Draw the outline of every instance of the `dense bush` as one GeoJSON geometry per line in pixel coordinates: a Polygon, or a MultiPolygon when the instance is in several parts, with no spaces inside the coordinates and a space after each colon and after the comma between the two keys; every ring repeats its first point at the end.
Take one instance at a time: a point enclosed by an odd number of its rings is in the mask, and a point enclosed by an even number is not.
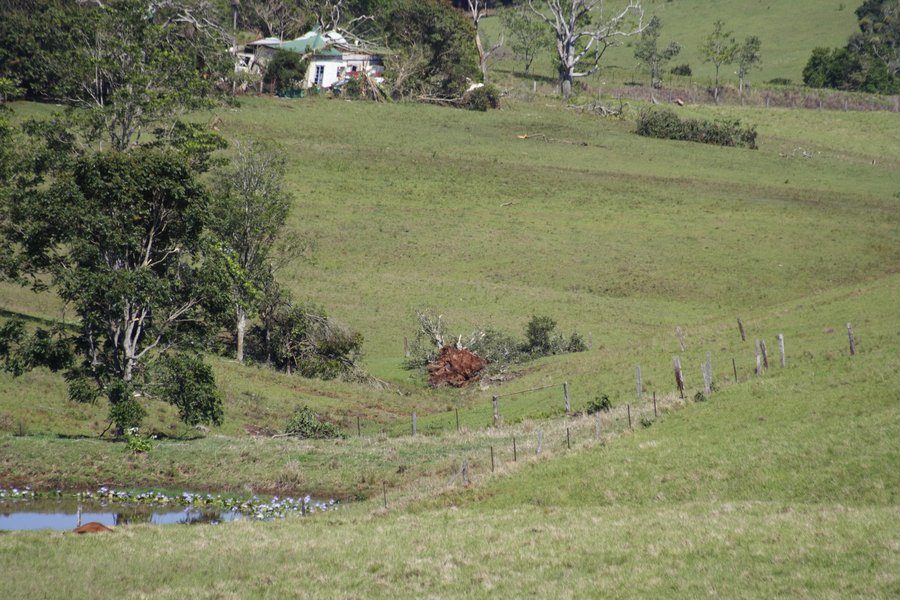
{"type": "Polygon", "coordinates": [[[485,111],[489,109],[498,109],[500,105],[501,92],[495,85],[485,85],[471,90],[465,93],[462,99],[464,107],[470,110],[485,111]]]}
{"type": "Polygon", "coordinates": [[[273,85],[279,91],[295,89],[302,87],[302,83],[305,78],[308,62],[303,56],[297,53],[284,50],[278,50],[266,66],[264,78],[265,85],[273,85]]]}
{"type": "Polygon", "coordinates": [[[611,409],[611,403],[607,394],[602,394],[602,393],[589,401],[587,405],[586,411],[588,415],[595,414],[599,412],[609,412],[611,409]]]}
{"type": "Polygon", "coordinates": [[[333,424],[320,421],[316,414],[308,406],[302,405],[295,410],[295,411],[285,430],[286,433],[297,437],[308,439],[328,439],[344,437],[333,424]]]}
{"type": "Polygon", "coordinates": [[[685,64],[678,65],[672,68],[670,71],[671,74],[681,76],[692,76],[692,70],[689,64],[685,63],[685,64]]]}
{"type": "Polygon", "coordinates": [[[771,79],[766,83],[773,85],[777,85],[788,86],[793,84],[792,80],[788,78],[782,78],[780,77],[771,79]]]}
{"type": "Polygon", "coordinates": [[[636,133],[642,136],[703,143],[724,146],[747,147],[751,149],[757,149],[756,139],[757,135],[755,127],[743,128],[740,121],[720,120],[713,121],[692,119],[682,119],[669,109],[661,110],[646,110],[641,112],[638,118],[636,133]]]}

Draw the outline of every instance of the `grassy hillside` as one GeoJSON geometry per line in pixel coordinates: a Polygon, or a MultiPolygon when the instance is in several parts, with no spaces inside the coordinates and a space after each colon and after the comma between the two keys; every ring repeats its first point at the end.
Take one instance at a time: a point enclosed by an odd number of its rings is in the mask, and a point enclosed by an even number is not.
{"type": "MultiPolygon", "coordinates": [[[[853,11],[861,2],[840,2],[836,0],[796,0],[777,2],[766,0],[643,0],[646,21],[656,14],[663,22],[661,46],[677,40],[684,48],[668,67],[687,63],[692,67],[695,81],[712,80],[714,72],[711,65],[704,65],[699,49],[717,19],[723,20],[739,42],[752,35],[757,35],[762,41],[762,64],[751,73],[750,82],[760,83],[775,78],[786,78],[798,83],[802,83],[802,71],[814,47],[844,46],[850,34],[857,30],[857,20],[853,11]]],[[[646,81],[647,77],[638,71],[632,48],[627,43],[623,47],[611,49],[603,59],[604,72],[591,80],[594,86],[603,81],[630,80],[634,75],[637,81],[646,81]]],[[[535,73],[540,76],[555,77],[554,59],[549,51],[535,61],[535,73]]],[[[487,18],[484,27],[490,39],[496,39],[500,29],[499,19],[487,18]]],[[[507,58],[498,63],[498,71],[502,73],[521,70],[520,66],[507,58]]],[[[738,83],[734,70],[726,67],[722,71],[723,81],[738,83]]],[[[607,2],[609,8],[625,3],[607,2]]]]}

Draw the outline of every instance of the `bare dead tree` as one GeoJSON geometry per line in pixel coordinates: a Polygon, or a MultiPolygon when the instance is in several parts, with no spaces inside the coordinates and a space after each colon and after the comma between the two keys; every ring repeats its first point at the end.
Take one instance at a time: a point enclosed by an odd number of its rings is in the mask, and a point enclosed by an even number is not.
{"type": "Polygon", "coordinates": [[[267,36],[272,36],[284,39],[298,33],[298,29],[304,20],[304,16],[297,3],[289,0],[243,0],[247,11],[252,20],[263,27],[263,33],[267,36]]]}
{"type": "Polygon", "coordinates": [[[544,3],[539,0],[528,0],[529,8],[550,26],[554,34],[559,62],[559,81],[562,95],[567,98],[571,93],[574,79],[591,75],[597,72],[602,56],[608,48],[618,45],[623,38],[639,34],[644,30],[643,11],[639,0],[629,0],[624,8],[608,16],[604,14],[605,0],[548,0],[544,3]]]}
{"type": "Polygon", "coordinates": [[[482,32],[480,26],[481,19],[485,16],[487,7],[487,0],[468,0],[468,13],[475,29],[475,40],[476,46],[479,56],[479,65],[485,82],[487,81],[488,61],[491,56],[504,45],[504,40],[502,33],[497,42],[493,44],[490,48],[485,49],[482,39],[482,32]]]}

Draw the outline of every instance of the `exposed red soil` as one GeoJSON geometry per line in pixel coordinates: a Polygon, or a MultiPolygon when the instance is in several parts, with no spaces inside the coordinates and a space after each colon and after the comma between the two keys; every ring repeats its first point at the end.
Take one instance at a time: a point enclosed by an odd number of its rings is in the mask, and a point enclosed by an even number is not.
{"type": "Polygon", "coordinates": [[[437,359],[428,365],[429,383],[434,386],[445,385],[456,387],[463,387],[476,378],[488,363],[485,359],[465,349],[458,349],[453,346],[443,346],[437,359]]]}

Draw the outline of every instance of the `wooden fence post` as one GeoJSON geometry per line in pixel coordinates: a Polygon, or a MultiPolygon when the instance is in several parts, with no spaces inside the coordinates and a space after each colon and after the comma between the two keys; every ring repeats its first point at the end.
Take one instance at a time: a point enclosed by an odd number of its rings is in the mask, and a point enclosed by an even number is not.
{"type": "Polygon", "coordinates": [[[361,427],[360,418],[361,417],[357,416],[357,425],[358,437],[362,436],[361,435],[361,427]]]}
{"type": "Polygon", "coordinates": [[[778,334],[777,339],[779,348],[780,358],[780,364],[781,368],[785,368],[786,364],[786,359],[784,341],[784,334],[778,334]]]}
{"type": "Polygon", "coordinates": [[[746,339],[745,330],[741,318],[738,318],[737,321],[742,342],[747,340],[746,339]]]}
{"type": "Polygon", "coordinates": [[[760,342],[759,340],[755,340],[756,360],[756,375],[760,376],[762,372],[762,362],[760,342]]]}
{"type": "Polygon", "coordinates": [[[736,384],[738,380],[738,376],[737,374],[735,358],[733,356],[732,361],[733,364],[734,378],[736,384]]]}
{"type": "Polygon", "coordinates": [[[567,426],[566,431],[567,449],[571,449],[570,438],[570,430],[567,426]]]}
{"type": "Polygon", "coordinates": [[[499,397],[495,395],[492,397],[493,411],[493,423],[494,427],[498,427],[500,422],[499,401],[499,397]]]}
{"type": "Polygon", "coordinates": [[[456,417],[456,429],[458,433],[460,430],[459,412],[457,407],[457,409],[455,409],[456,417]]]}
{"type": "Polygon", "coordinates": [[[673,359],[673,366],[675,377],[676,386],[680,393],[683,400],[684,396],[684,382],[680,359],[677,355],[673,359]]]}
{"type": "Polygon", "coordinates": [[[567,382],[564,382],[563,387],[564,394],[565,412],[567,416],[569,415],[571,410],[569,397],[568,384],[567,382]]]}
{"type": "Polygon", "coordinates": [[[492,444],[490,447],[491,466],[491,470],[492,474],[495,470],[494,451],[492,444]]]}
{"type": "Polygon", "coordinates": [[[768,356],[767,352],[767,348],[764,340],[760,340],[760,345],[762,354],[763,366],[766,371],[769,367],[768,356]]]}
{"type": "Polygon", "coordinates": [[[413,411],[412,414],[411,427],[412,431],[412,435],[415,436],[417,433],[417,416],[415,411],[413,411]]]}
{"type": "Polygon", "coordinates": [[[676,327],[676,334],[679,340],[681,351],[684,352],[685,350],[685,345],[684,336],[682,328],[680,326],[676,327]]]}
{"type": "Polygon", "coordinates": [[[636,395],[638,400],[641,400],[642,396],[642,377],[641,368],[638,364],[635,371],[636,387],[636,395]]]}
{"type": "Polygon", "coordinates": [[[627,404],[627,411],[628,423],[629,429],[633,429],[631,413],[630,404],[627,404]]]}
{"type": "Polygon", "coordinates": [[[656,393],[654,390],[653,395],[653,402],[654,418],[658,418],[657,405],[656,393]]]}
{"type": "Polygon", "coordinates": [[[513,446],[514,462],[517,462],[517,448],[516,439],[514,435],[512,439],[513,443],[513,446]]]}
{"type": "Polygon", "coordinates": [[[404,336],[403,340],[404,344],[404,354],[406,358],[410,358],[410,353],[408,337],[404,336]]]}
{"type": "Polygon", "coordinates": [[[854,334],[851,323],[848,321],[847,326],[849,343],[850,355],[855,355],[856,351],[856,346],[854,334]]]}
{"type": "Polygon", "coordinates": [[[386,489],[386,482],[383,481],[383,497],[384,507],[386,510],[387,506],[386,489]]]}

